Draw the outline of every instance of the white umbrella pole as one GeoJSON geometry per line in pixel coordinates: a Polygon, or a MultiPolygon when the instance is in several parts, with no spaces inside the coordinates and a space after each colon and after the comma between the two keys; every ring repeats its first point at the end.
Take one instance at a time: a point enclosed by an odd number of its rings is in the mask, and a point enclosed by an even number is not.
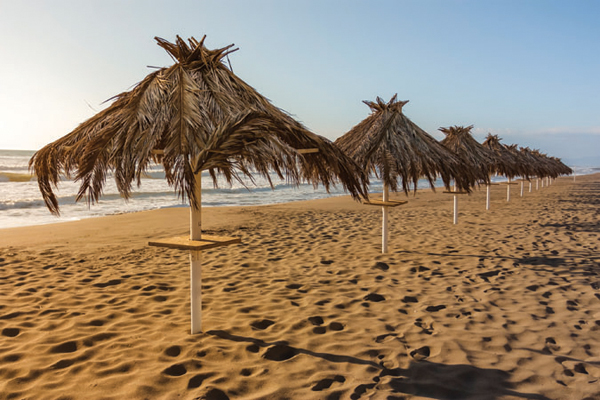
{"type": "Polygon", "coordinates": [[[532,184],[530,180],[529,182],[529,191],[531,194],[532,190],[532,184]]]}
{"type": "Polygon", "coordinates": [[[511,201],[510,200],[510,189],[511,183],[511,179],[509,176],[508,180],[507,189],[507,202],[511,201]]]}
{"type": "MultiPolygon", "coordinates": [[[[202,298],[201,293],[201,251],[190,250],[190,289],[191,311],[191,334],[201,333],[202,298]]],[[[195,193],[198,204],[198,208],[190,207],[190,240],[201,240],[201,171],[195,177],[195,193]]]]}
{"type": "Polygon", "coordinates": [[[490,199],[491,185],[489,184],[487,185],[486,186],[486,210],[489,210],[490,208],[490,199]]]}
{"type": "Polygon", "coordinates": [[[544,186],[544,178],[542,178],[541,181],[541,188],[545,187],[544,186]]]}
{"type": "Polygon", "coordinates": [[[520,197],[523,197],[524,193],[524,182],[522,179],[521,183],[520,192],[520,197]]]}
{"type": "Polygon", "coordinates": [[[539,190],[539,178],[536,178],[536,190],[539,190]]]}
{"type": "MultiPolygon", "coordinates": [[[[382,253],[388,253],[388,207],[382,205],[382,253]]],[[[382,197],[383,202],[389,201],[389,190],[386,184],[384,182],[383,189],[383,199],[382,197]]]]}
{"type": "MultiPolygon", "coordinates": [[[[457,224],[458,222],[458,197],[455,193],[455,195],[453,195],[454,201],[454,207],[453,224],[457,224]]],[[[457,190],[456,181],[454,184],[454,192],[458,191],[457,190]]]]}

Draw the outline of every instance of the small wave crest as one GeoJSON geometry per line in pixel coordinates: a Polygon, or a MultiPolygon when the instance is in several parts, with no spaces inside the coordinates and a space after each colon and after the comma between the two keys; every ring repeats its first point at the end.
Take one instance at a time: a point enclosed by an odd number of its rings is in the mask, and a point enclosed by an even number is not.
{"type": "MultiPolygon", "coordinates": [[[[42,198],[36,198],[34,199],[24,199],[0,201],[0,210],[23,209],[43,208],[47,206],[42,198]]],[[[136,192],[132,194],[131,199],[147,200],[153,198],[163,199],[170,196],[176,202],[176,194],[173,192],[136,192]]],[[[100,202],[105,202],[126,201],[120,194],[106,194],[101,197],[100,202]]],[[[60,206],[76,203],[76,195],[67,195],[58,197],[58,202],[60,206]]]]}

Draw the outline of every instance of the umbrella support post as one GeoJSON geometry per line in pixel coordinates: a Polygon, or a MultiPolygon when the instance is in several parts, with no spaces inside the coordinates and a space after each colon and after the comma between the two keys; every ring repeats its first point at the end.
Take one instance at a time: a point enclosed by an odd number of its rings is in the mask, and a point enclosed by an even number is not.
{"type": "Polygon", "coordinates": [[[510,200],[510,189],[511,183],[511,179],[509,176],[508,180],[507,189],[507,202],[511,201],[510,200]]]}
{"type": "Polygon", "coordinates": [[[202,296],[201,277],[202,257],[201,259],[202,252],[191,250],[190,253],[190,293],[191,315],[191,334],[194,334],[202,332],[202,296]]]}
{"type": "MultiPolygon", "coordinates": [[[[453,212],[454,210],[453,219],[453,223],[455,226],[458,222],[458,197],[459,196],[455,195],[453,197],[453,212]]],[[[454,192],[456,192],[457,191],[456,182],[454,185],[454,192]]]]}
{"type": "Polygon", "coordinates": [[[521,183],[520,192],[520,197],[523,197],[524,193],[524,182],[522,179],[521,183]]]}
{"type": "MultiPolygon", "coordinates": [[[[199,333],[202,331],[201,326],[202,305],[201,286],[201,251],[190,250],[190,284],[191,318],[191,334],[199,333]]],[[[202,189],[201,184],[201,172],[195,175],[195,194],[198,204],[197,208],[192,205],[190,209],[190,240],[202,240],[201,227],[201,193],[202,189]]]]}
{"type": "Polygon", "coordinates": [[[486,210],[489,210],[490,208],[490,199],[491,185],[487,184],[489,185],[486,185],[486,210]]]}
{"type": "Polygon", "coordinates": [[[201,271],[202,261],[202,250],[231,245],[242,242],[240,238],[209,235],[202,235],[201,230],[201,190],[200,173],[196,175],[195,184],[196,182],[195,192],[198,208],[191,206],[190,211],[190,234],[187,236],[181,236],[172,238],[149,241],[148,245],[152,246],[189,251],[190,257],[190,302],[191,324],[191,334],[202,333],[202,325],[201,321],[202,313],[202,295],[201,291],[202,275],[201,271]]]}
{"type": "Polygon", "coordinates": [[[539,190],[539,178],[537,178],[536,181],[536,190],[539,190]]]}
{"type": "Polygon", "coordinates": [[[532,191],[532,184],[530,180],[529,182],[529,193],[533,192],[532,191]]]}
{"type": "MultiPolygon", "coordinates": [[[[382,206],[382,254],[388,253],[388,238],[389,234],[388,229],[388,206],[382,206]]],[[[386,184],[384,182],[383,191],[383,199],[382,197],[383,202],[389,202],[389,190],[386,184]]]]}

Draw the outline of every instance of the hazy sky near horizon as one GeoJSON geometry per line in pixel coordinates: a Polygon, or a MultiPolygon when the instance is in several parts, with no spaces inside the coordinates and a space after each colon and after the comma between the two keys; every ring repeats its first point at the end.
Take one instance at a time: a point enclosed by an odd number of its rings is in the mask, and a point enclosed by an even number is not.
{"type": "Polygon", "coordinates": [[[201,38],[205,34],[209,49],[234,43],[240,49],[228,57],[234,73],[315,132],[334,140],[370,114],[363,101],[381,97],[388,101],[396,92],[400,100],[410,100],[403,111],[411,120],[438,139],[444,138],[437,128],[453,125],[475,125],[474,136],[481,141],[489,132],[501,136],[504,142],[528,146],[568,159],[599,156],[600,136],[600,1],[588,0],[391,0],[387,1],[341,0],[202,0],[198,1],[118,0],[0,0],[0,149],[36,149],[67,134],[79,124],[108,105],[102,102],[140,82],[152,69],[147,66],[165,67],[173,63],[169,55],[154,42],[155,35],[173,41],[176,36],[201,38]]]}

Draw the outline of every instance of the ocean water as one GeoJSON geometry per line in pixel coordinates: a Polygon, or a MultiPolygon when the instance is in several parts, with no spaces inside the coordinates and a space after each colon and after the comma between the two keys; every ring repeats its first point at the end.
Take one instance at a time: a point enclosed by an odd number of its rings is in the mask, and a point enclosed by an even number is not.
{"type": "MultiPolygon", "coordinates": [[[[153,166],[129,200],[124,200],[118,192],[113,179],[107,179],[103,195],[99,202],[89,207],[85,201],[75,202],[79,184],[66,179],[60,182],[57,194],[61,213],[59,217],[52,215],[46,207],[39,190],[36,179],[28,172],[28,163],[34,151],[0,150],[0,229],[5,228],[36,225],[76,220],[93,217],[170,207],[188,207],[187,203],[182,202],[164,178],[164,172],[160,165],[153,166]]],[[[256,185],[247,184],[248,189],[238,183],[234,183],[232,187],[224,183],[215,189],[209,176],[202,175],[202,207],[227,206],[260,205],[315,199],[348,194],[340,187],[334,188],[328,194],[322,186],[316,189],[310,184],[303,184],[298,187],[289,185],[273,175],[274,191],[264,178],[256,177],[256,185]]],[[[589,173],[600,172],[600,168],[590,167],[575,167],[576,174],[580,175],[589,173]]],[[[381,180],[371,179],[370,192],[382,192],[381,180]]],[[[417,188],[428,188],[427,181],[420,181],[417,188]]],[[[494,180],[504,180],[500,177],[494,180]]]]}
{"type": "MultiPolygon", "coordinates": [[[[0,229],[5,228],[70,221],[93,217],[170,207],[187,207],[188,203],[182,201],[164,179],[164,172],[160,164],[151,167],[146,178],[142,179],[141,185],[135,189],[130,199],[126,200],[121,197],[113,180],[109,176],[104,188],[103,195],[98,203],[88,206],[85,201],[75,202],[79,184],[66,179],[60,182],[57,194],[61,215],[57,217],[51,214],[46,207],[35,179],[28,170],[28,162],[35,151],[0,150],[0,229]]],[[[322,186],[316,189],[310,184],[302,184],[298,188],[280,180],[275,174],[271,177],[274,187],[273,191],[267,180],[261,177],[255,177],[255,185],[246,181],[247,188],[236,182],[230,187],[225,181],[219,183],[219,189],[214,188],[211,177],[207,173],[202,175],[202,207],[227,206],[260,205],[314,199],[348,194],[340,187],[332,188],[329,194],[322,186]]],[[[373,189],[381,191],[381,183],[374,182],[373,189]]]]}

